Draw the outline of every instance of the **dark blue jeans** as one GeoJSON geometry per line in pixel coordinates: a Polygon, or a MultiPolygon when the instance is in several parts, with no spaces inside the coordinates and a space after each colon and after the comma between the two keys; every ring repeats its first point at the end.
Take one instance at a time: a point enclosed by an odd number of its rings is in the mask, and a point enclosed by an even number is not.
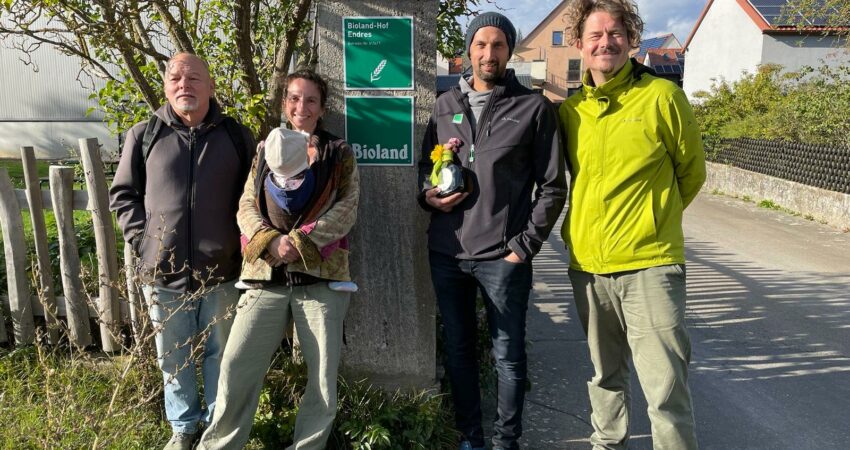
{"type": "Polygon", "coordinates": [[[458,429],[474,447],[484,447],[479,379],[479,370],[476,344],[477,338],[476,295],[480,289],[486,308],[489,331],[493,347],[492,351],[498,376],[497,393],[497,413],[494,423],[493,445],[509,449],[518,449],[518,440],[522,433],[522,415],[527,375],[527,364],[524,339],[527,307],[532,280],[532,268],[530,263],[515,264],[501,259],[485,261],[460,260],[440,253],[430,252],[430,263],[432,279],[443,323],[446,366],[450,379],[458,429]]]}

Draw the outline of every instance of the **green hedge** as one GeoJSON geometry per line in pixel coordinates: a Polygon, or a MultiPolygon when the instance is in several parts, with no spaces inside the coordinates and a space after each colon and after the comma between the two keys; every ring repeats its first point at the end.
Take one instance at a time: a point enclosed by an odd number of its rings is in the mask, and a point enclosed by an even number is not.
{"type": "Polygon", "coordinates": [[[806,67],[797,72],[785,72],[781,66],[769,64],[760,66],[756,73],[747,73],[738,81],[731,83],[725,81],[715,82],[709,91],[700,91],[694,94],[695,112],[704,134],[709,141],[719,139],[732,139],[742,137],[844,146],[850,145],[850,66],[810,68],[806,67]]]}

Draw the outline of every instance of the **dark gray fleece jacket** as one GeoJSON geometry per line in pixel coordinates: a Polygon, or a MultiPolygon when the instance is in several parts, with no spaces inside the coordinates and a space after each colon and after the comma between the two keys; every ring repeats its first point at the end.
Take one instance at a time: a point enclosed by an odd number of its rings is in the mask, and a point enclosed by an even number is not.
{"type": "Polygon", "coordinates": [[[139,253],[143,274],[159,286],[182,291],[198,289],[203,279],[209,285],[236,278],[241,270],[240,236],[236,221],[238,203],[254,154],[255,142],[249,130],[242,126],[244,147],[238,149],[222,121],[224,117],[215,101],[211,100],[210,111],[200,125],[191,129],[185,126],[167,103],[155,113],[163,125],[145,164],[142,153],[142,142],[147,122],[138,123],[128,131],[115,177],[110,191],[111,209],[116,212],[124,237],[139,253]]]}
{"type": "Polygon", "coordinates": [[[522,86],[516,79],[513,70],[509,69],[492,91],[474,130],[470,123],[473,115],[467,97],[458,85],[439,97],[422,142],[419,164],[420,205],[432,213],[428,233],[430,250],[461,259],[482,260],[500,258],[512,251],[528,263],[539,251],[561,213],[567,197],[564,154],[556,114],[548,99],[522,86]],[[435,144],[448,142],[449,138],[459,138],[462,144],[455,160],[466,169],[472,184],[471,194],[448,214],[437,210],[424,203],[424,191],[430,188],[429,176],[433,167],[430,156],[435,144]]]}

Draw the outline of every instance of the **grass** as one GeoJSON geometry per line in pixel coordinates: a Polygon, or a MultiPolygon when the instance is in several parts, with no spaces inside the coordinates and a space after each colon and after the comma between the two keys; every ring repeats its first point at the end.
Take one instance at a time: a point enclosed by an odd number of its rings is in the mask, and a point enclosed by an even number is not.
{"type": "MultiPolygon", "coordinates": [[[[784,208],[771,200],[766,199],[759,202],[758,206],[762,208],[775,210],[780,211],[784,210],[784,208]]],[[[799,213],[796,214],[799,215],[799,213]]]]}
{"type": "MultiPolygon", "coordinates": [[[[153,355],[107,357],[88,352],[71,353],[58,347],[49,348],[38,345],[12,351],[0,349],[0,415],[4,421],[0,431],[0,448],[102,448],[128,450],[161,448],[170,435],[170,428],[162,413],[162,379],[153,355]]],[[[457,436],[446,396],[427,393],[384,392],[363,381],[349,382],[340,377],[338,411],[328,449],[339,449],[410,449],[435,450],[456,448],[457,436]]],[[[282,448],[291,443],[295,417],[306,382],[306,367],[289,352],[282,350],[267,377],[247,449],[282,448]]]]}
{"type": "MultiPolygon", "coordinates": [[[[13,160],[5,159],[0,161],[0,168],[6,168],[15,188],[21,189],[25,188],[24,173],[22,163],[20,160],[13,160]]],[[[37,174],[39,178],[44,178],[49,176],[49,167],[54,162],[41,160],[36,162],[37,170],[37,174]]]]}
{"type": "Polygon", "coordinates": [[[121,377],[123,360],[78,355],[71,357],[58,348],[51,349],[33,346],[12,351],[0,350],[0,417],[5,418],[0,434],[0,448],[105,448],[138,449],[162,448],[170,433],[161,417],[159,403],[148,400],[151,391],[156,392],[161,378],[157,370],[149,365],[139,365],[131,368],[122,379],[122,389],[115,391],[115,381],[121,377]],[[118,407],[108,408],[114,396],[118,407]]]}

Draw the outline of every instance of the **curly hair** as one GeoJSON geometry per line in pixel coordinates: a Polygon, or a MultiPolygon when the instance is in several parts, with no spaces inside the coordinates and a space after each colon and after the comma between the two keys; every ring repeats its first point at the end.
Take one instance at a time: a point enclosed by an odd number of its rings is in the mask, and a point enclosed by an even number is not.
{"type": "Polygon", "coordinates": [[[564,13],[564,20],[566,24],[565,36],[567,44],[572,45],[582,37],[585,22],[592,13],[599,11],[603,11],[621,20],[626,30],[628,40],[632,48],[638,48],[640,44],[640,38],[645,24],[638,13],[638,8],[634,0],[572,0],[564,13]]]}

